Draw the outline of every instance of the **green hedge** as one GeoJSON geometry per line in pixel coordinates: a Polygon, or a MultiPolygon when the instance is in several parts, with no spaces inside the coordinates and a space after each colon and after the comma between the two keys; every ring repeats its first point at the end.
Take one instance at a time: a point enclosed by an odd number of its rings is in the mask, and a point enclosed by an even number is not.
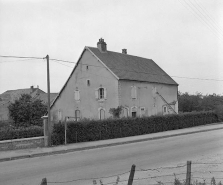
{"type": "MultiPolygon", "coordinates": [[[[190,113],[174,115],[158,116],[147,117],[139,118],[126,118],[118,119],[96,120],[86,120],[78,122],[67,122],[67,143],[72,143],[92,141],[109,139],[125,137],[152,133],[161,132],[169,130],[173,130],[185,128],[202,125],[218,122],[218,116],[213,112],[201,112],[197,113],[190,113]]],[[[54,125],[53,133],[52,138],[52,144],[55,145],[64,144],[64,123],[59,123],[54,125]]]]}
{"type": "Polygon", "coordinates": [[[24,127],[15,128],[13,127],[7,126],[9,127],[2,127],[0,130],[0,140],[7,140],[16,139],[25,138],[34,137],[43,136],[43,128],[38,126],[24,127]]]}

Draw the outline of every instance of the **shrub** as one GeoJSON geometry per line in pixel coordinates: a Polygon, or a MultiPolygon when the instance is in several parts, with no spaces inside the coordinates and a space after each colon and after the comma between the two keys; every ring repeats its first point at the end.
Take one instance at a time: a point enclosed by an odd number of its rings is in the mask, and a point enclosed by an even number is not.
{"type": "MultiPolygon", "coordinates": [[[[202,125],[218,122],[218,116],[213,112],[196,112],[194,113],[190,113],[174,115],[159,116],[155,116],[139,118],[125,118],[117,119],[95,120],[83,120],[79,122],[67,122],[67,143],[72,143],[92,141],[109,139],[125,137],[146,134],[160,132],[185,128],[202,125]]],[[[55,145],[64,144],[64,123],[59,123],[54,125],[52,137],[52,144],[55,145]]]]}
{"type": "Polygon", "coordinates": [[[2,127],[0,130],[0,140],[7,140],[16,139],[25,138],[34,137],[43,136],[43,128],[38,126],[33,126],[29,127],[22,127],[18,128],[10,127],[2,127]]]}

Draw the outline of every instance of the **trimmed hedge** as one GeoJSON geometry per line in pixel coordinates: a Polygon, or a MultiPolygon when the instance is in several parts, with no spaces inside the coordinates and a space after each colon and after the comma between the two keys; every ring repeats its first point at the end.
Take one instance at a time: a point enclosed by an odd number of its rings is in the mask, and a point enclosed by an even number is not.
{"type": "Polygon", "coordinates": [[[38,126],[24,127],[20,127],[16,128],[8,126],[9,127],[4,127],[0,129],[0,141],[2,140],[6,140],[17,139],[26,138],[42,136],[44,135],[43,130],[43,128],[38,126]]]}
{"type": "MultiPolygon", "coordinates": [[[[78,122],[67,122],[67,143],[72,143],[92,141],[103,140],[117,138],[146,134],[160,132],[185,128],[202,125],[218,122],[218,116],[213,112],[200,112],[198,113],[189,113],[174,115],[159,116],[155,116],[139,118],[126,118],[118,119],[96,120],[86,120],[78,122]]],[[[58,123],[54,125],[52,137],[52,144],[57,145],[64,144],[64,123],[58,123]]]]}

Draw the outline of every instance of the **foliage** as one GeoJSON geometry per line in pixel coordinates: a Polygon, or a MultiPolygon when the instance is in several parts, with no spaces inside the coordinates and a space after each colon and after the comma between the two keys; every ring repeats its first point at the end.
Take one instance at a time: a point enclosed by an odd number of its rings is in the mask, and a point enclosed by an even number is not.
{"type": "MultiPolygon", "coordinates": [[[[104,120],[88,120],[76,122],[67,122],[67,142],[70,143],[84,142],[91,141],[102,140],[132,136],[160,132],[169,130],[173,130],[185,128],[202,125],[218,122],[218,116],[213,112],[201,112],[197,113],[188,113],[176,115],[157,116],[138,118],[140,117],[134,118],[108,119],[104,120]]],[[[54,124],[52,144],[55,145],[64,144],[64,123],[58,123],[54,124]]]]}
{"type": "Polygon", "coordinates": [[[3,120],[5,121],[0,121],[0,129],[3,128],[8,127],[14,123],[9,120],[3,120]]]}
{"type": "Polygon", "coordinates": [[[186,92],[187,93],[183,93],[179,92],[178,95],[178,104],[179,112],[184,112],[201,111],[205,111],[216,110],[218,106],[223,106],[223,96],[214,94],[210,95],[203,95],[200,93],[196,93],[195,95],[191,95],[186,92]]]}
{"type": "Polygon", "coordinates": [[[110,108],[109,113],[113,115],[114,118],[120,118],[121,113],[123,108],[122,106],[118,106],[117,108],[110,108]]]}
{"type": "Polygon", "coordinates": [[[10,118],[14,121],[14,125],[17,127],[22,126],[40,125],[38,126],[42,125],[42,121],[41,118],[47,111],[47,106],[43,104],[41,100],[37,99],[33,99],[30,95],[26,94],[22,94],[20,98],[13,103],[10,104],[8,108],[9,110],[9,114],[10,118]]]}
{"type": "Polygon", "coordinates": [[[4,127],[0,128],[0,140],[7,140],[16,139],[25,138],[34,137],[43,136],[43,128],[38,126],[23,127],[17,128],[16,128],[12,126],[7,126],[9,127],[4,127]]]}
{"type": "Polygon", "coordinates": [[[215,112],[217,114],[219,121],[223,121],[223,105],[218,105],[217,107],[216,105],[215,112]]]}

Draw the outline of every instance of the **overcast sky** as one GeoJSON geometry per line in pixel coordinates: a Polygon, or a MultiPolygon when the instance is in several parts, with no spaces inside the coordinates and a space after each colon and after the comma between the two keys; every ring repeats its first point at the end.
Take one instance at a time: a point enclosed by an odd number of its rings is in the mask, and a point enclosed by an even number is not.
{"type": "MultiPolygon", "coordinates": [[[[199,92],[203,94],[210,94],[214,93],[223,95],[223,0],[217,0],[101,0],[41,0],[0,0],[0,55],[26,56],[37,57],[44,57],[48,54],[50,58],[66,60],[76,63],[85,46],[89,46],[96,47],[98,40],[102,37],[107,44],[108,50],[119,52],[124,48],[128,50],[128,54],[152,59],[178,83],[180,92],[188,92],[192,94],[199,92]],[[187,78],[198,78],[204,80],[192,79],[187,78]]],[[[46,68],[46,60],[40,60],[8,59],[0,57],[0,93],[10,90],[28,88],[32,85],[36,87],[38,84],[40,89],[47,91],[46,68]]],[[[59,92],[70,74],[75,64],[50,61],[51,92],[59,92]]]]}

